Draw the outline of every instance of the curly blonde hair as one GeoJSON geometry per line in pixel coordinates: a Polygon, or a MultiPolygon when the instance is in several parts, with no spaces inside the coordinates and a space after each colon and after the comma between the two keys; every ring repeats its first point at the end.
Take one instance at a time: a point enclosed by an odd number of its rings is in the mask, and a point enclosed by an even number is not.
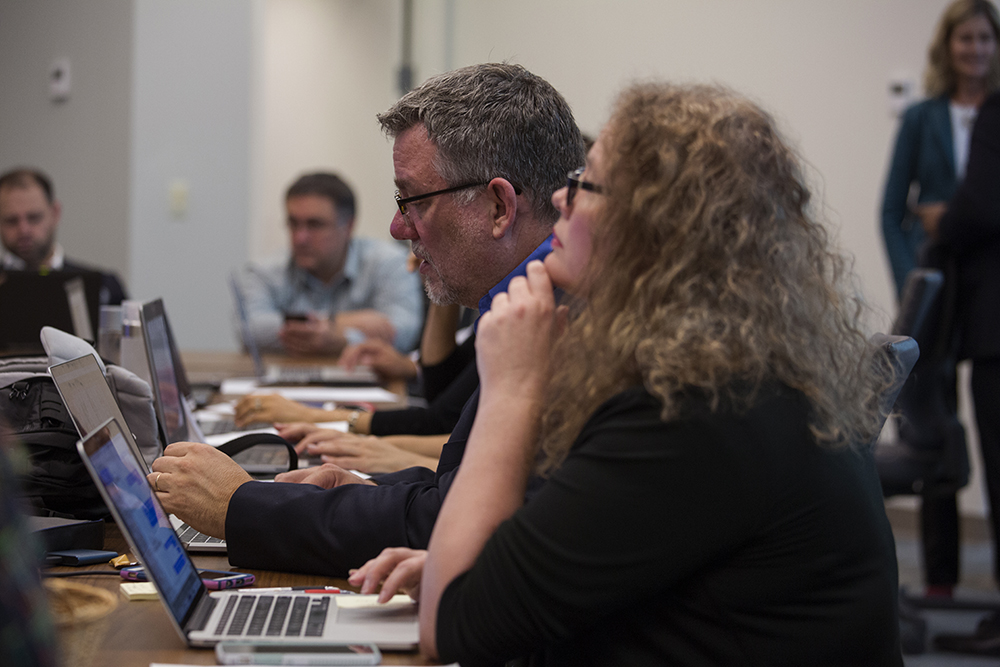
{"type": "Polygon", "coordinates": [[[723,400],[739,409],[750,408],[763,381],[776,380],[804,393],[813,408],[811,427],[818,442],[833,446],[869,441],[880,424],[878,396],[889,380],[874,372],[877,351],[861,331],[862,304],[845,283],[852,277],[845,259],[831,250],[825,229],[805,213],[810,194],[802,181],[797,160],[779,137],[769,116],[748,100],[720,87],[640,84],[623,92],[601,139],[605,171],[603,219],[595,225],[592,256],[584,301],[554,350],[554,369],[541,426],[542,473],[561,463],[587,418],[609,397],[638,382],[663,403],[662,419],[676,417],[682,393],[695,388],[708,394],[712,410],[723,400]]]}
{"type": "MultiPolygon", "coordinates": [[[[930,98],[955,93],[957,85],[957,77],[951,62],[950,51],[950,42],[954,29],[961,23],[978,16],[984,16],[992,27],[995,40],[1000,43],[1000,19],[996,6],[988,0],[954,0],[945,10],[939,21],[932,41],[928,50],[928,63],[925,73],[925,92],[930,98]]],[[[988,94],[1000,88],[1000,47],[994,54],[987,77],[986,89],[988,94]]]]}

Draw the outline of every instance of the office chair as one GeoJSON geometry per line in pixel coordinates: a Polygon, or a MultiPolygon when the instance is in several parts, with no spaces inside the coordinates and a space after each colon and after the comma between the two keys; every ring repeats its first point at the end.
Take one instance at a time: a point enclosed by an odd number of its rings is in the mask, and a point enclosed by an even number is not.
{"type": "Polygon", "coordinates": [[[969,466],[964,429],[957,417],[956,400],[949,387],[954,387],[954,359],[951,353],[950,316],[941,299],[943,280],[942,272],[932,269],[916,269],[909,274],[904,291],[899,315],[892,328],[892,334],[913,337],[922,353],[896,399],[898,438],[895,442],[881,442],[876,450],[875,458],[885,498],[897,495],[953,494],[968,483],[969,466]]]}

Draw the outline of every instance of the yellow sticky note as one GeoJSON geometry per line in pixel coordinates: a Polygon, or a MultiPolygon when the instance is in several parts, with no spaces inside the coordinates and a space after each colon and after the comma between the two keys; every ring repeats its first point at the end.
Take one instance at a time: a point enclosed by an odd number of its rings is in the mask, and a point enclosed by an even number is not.
{"type": "Polygon", "coordinates": [[[139,600],[153,600],[158,599],[158,595],[154,586],[151,582],[126,582],[120,584],[120,589],[123,595],[130,601],[139,600]]]}

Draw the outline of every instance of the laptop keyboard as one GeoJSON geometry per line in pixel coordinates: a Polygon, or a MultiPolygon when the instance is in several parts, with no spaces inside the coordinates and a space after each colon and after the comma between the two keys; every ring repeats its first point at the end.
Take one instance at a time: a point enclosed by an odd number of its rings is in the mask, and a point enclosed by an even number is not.
{"type": "Polygon", "coordinates": [[[240,594],[230,596],[214,631],[215,636],[236,637],[321,637],[330,608],[331,595],[313,597],[240,594]]]}
{"type": "Polygon", "coordinates": [[[177,529],[178,537],[182,544],[223,544],[224,540],[206,535],[193,528],[188,524],[184,523],[177,529]]]}
{"type": "Polygon", "coordinates": [[[292,366],[288,367],[282,367],[275,369],[269,369],[266,381],[270,384],[309,384],[322,381],[323,377],[323,371],[322,367],[316,366],[307,366],[297,367],[292,366]]]}

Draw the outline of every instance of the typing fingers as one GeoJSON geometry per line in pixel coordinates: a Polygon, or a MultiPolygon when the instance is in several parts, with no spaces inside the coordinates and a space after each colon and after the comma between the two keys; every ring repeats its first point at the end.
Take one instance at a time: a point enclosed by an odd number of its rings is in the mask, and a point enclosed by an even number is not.
{"type": "Polygon", "coordinates": [[[291,442],[298,442],[310,434],[318,430],[318,427],[311,423],[302,422],[283,423],[279,422],[274,424],[275,429],[278,431],[278,435],[291,442]]]}
{"type": "Polygon", "coordinates": [[[407,594],[414,600],[419,600],[419,589],[422,578],[423,568],[426,557],[426,551],[420,551],[399,563],[386,578],[382,586],[378,599],[379,603],[386,603],[398,592],[403,592],[407,594]]]}
{"type": "Polygon", "coordinates": [[[364,445],[354,440],[346,438],[332,438],[307,443],[306,451],[311,455],[351,456],[355,456],[364,450],[364,445]]]}
{"type": "MultiPolygon", "coordinates": [[[[409,549],[404,547],[386,548],[378,556],[370,560],[349,576],[348,581],[355,586],[359,586],[362,594],[371,594],[389,577],[400,563],[415,557],[426,557],[426,551],[409,549]]],[[[394,588],[390,594],[383,586],[386,600],[400,588],[394,588]]],[[[397,583],[404,578],[402,572],[397,579],[397,583]]],[[[412,576],[405,579],[412,582],[412,576]]],[[[380,594],[380,601],[385,601],[380,594]]],[[[408,573],[413,568],[407,568],[408,573]]]]}
{"type": "Polygon", "coordinates": [[[300,483],[312,473],[313,468],[303,468],[282,473],[275,476],[275,482],[290,483],[300,483]]]}

